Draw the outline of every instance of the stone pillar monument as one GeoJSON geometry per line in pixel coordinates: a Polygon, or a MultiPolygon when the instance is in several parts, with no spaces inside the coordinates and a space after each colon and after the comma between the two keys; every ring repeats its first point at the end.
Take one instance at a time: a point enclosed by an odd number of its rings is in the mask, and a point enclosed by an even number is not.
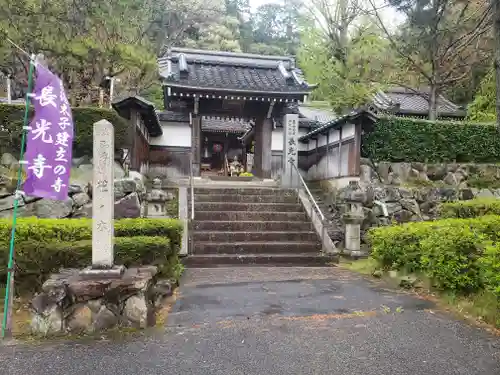
{"type": "Polygon", "coordinates": [[[344,248],[345,253],[356,258],[366,255],[361,249],[361,240],[360,227],[364,219],[363,204],[364,195],[357,181],[351,181],[349,184],[349,189],[346,193],[345,197],[346,205],[346,212],[344,213],[342,218],[345,224],[345,244],[344,248]]]}
{"type": "Polygon", "coordinates": [[[114,233],[114,167],[113,163],[114,157],[114,127],[109,121],[101,120],[94,124],[93,131],[93,160],[94,164],[93,173],[93,189],[92,194],[93,200],[92,233],[92,268],[97,269],[109,269],[113,267],[114,261],[113,241],[114,233]]]}
{"type": "Polygon", "coordinates": [[[282,172],[281,183],[283,187],[291,188],[295,188],[299,186],[298,165],[298,123],[299,123],[297,114],[286,114],[283,119],[283,137],[284,141],[283,150],[283,170],[282,172]]]}

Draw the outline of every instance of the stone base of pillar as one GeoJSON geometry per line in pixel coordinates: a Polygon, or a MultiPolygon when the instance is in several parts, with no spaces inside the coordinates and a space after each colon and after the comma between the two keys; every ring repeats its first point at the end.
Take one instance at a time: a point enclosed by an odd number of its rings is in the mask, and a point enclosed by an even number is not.
{"type": "Polygon", "coordinates": [[[83,279],[97,279],[104,278],[102,279],[110,278],[114,279],[115,278],[121,278],[124,273],[126,269],[123,265],[116,265],[110,268],[95,267],[93,266],[84,269],[79,272],[79,276],[83,279]]]}
{"type": "Polygon", "coordinates": [[[351,250],[346,249],[342,250],[342,255],[355,259],[366,258],[370,255],[369,254],[367,251],[361,250],[351,250]]]}
{"type": "Polygon", "coordinates": [[[158,281],[156,277],[157,269],[154,265],[137,268],[129,268],[123,274],[116,278],[102,277],[84,278],[79,269],[66,269],[54,274],[43,284],[41,293],[36,295],[31,302],[32,315],[31,326],[33,333],[44,335],[58,335],[68,333],[89,333],[102,331],[119,326],[144,328],[155,324],[155,312],[158,306],[164,301],[164,297],[172,295],[173,289],[177,286],[175,281],[164,280],[158,281]]]}

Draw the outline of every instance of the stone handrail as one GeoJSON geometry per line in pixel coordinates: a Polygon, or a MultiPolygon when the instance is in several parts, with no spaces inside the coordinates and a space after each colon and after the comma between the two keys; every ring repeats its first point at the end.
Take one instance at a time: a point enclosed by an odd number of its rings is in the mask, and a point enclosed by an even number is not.
{"type": "Polygon", "coordinates": [[[322,221],[326,220],[318,205],[307,186],[300,173],[298,169],[294,164],[290,162],[290,163],[297,174],[298,174],[300,183],[307,193],[308,197],[312,203],[314,207],[318,213],[322,221]]]}
{"type": "Polygon", "coordinates": [[[190,156],[190,176],[189,181],[190,193],[191,207],[190,216],[190,220],[194,220],[194,193],[193,174],[193,156],[191,151],[190,156]]]}

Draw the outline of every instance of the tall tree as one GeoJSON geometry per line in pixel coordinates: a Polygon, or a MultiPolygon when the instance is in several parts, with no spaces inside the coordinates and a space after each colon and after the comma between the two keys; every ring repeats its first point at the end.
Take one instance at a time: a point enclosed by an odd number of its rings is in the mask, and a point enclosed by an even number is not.
{"type": "Polygon", "coordinates": [[[496,119],[498,131],[500,132],[500,6],[499,1],[495,0],[491,0],[494,11],[494,29],[495,51],[495,62],[494,60],[496,83],[496,119]]]}
{"type": "Polygon", "coordinates": [[[472,65],[490,58],[484,47],[484,43],[491,28],[491,8],[492,4],[485,0],[468,1],[464,0],[389,0],[390,4],[406,15],[407,19],[404,30],[395,35],[390,32],[383,22],[374,0],[368,0],[381,28],[390,42],[392,47],[405,62],[407,69],[403,75],[411,74],[418,76],[421,84],[428,87],[429,112],[429,120],[437,119],[437,100],[439,93],[457,82],[471,77],[472,65]]]}
{"type": "Polygon", "coordinates": [[[363,0],[312,0],[305,4],[306,11],[316,27],[320,30],[324,40],[326,40],[329,50],[329,55],[339,61],[344,63],[347,58],[346,53],[347,44],[349,43],[349,35],[356,27],[356,21],[360,20],[364,13],[363,0]]]}
{"type": "Polygon", "coordinates": [[[319,84],[314,94],[316,98],[329,101],[337,113],[344,113],[369,102],[375,91],[383,87],[383,83],[391,73],[393,67],[393,63],[387,41],[382,37],[376,28],[367,25],[356,29],[349,33],[342,50],[342,59],[337,58],[337,55],[332,56],[333,51],[338,50],[330,45],[331,41],[324,38],[322,31],[314,28],[305,33],[299,55],[299,62],[309,81],[319,84]]]}

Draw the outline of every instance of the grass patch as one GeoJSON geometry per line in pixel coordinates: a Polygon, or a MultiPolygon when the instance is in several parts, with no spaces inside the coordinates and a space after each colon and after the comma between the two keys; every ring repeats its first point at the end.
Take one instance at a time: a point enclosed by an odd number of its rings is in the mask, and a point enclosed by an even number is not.
{"type": "Polygon", "coordinates": [[[371,258],[367,258],[356,260],[352,260],[341,258],[340,265],[345,268],[355,272],[367,275],[372,275],[374,271],[378,270],[378,265],[376,261],[371,258]]]}

